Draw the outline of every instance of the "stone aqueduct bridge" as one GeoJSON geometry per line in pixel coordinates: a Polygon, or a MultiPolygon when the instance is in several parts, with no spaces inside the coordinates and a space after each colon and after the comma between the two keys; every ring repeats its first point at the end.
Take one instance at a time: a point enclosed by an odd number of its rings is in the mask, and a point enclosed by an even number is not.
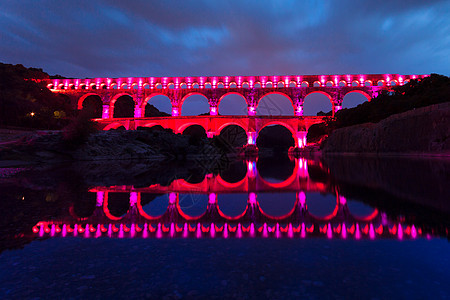
{"type": "Polygon", "coordinates": [[[118,78],[62,79],[46,80],[47,85],[53,92],[66,94],[78,109],[83,109],[83,101],[92,94],[100,97],[103,105],[101,119],[96,119],[106,130],[123,126],[127,129],[135,129],[140,126],[145,126],[149,127],[157,125],[172,129],[176,133],[182,133],[188,126],[199,125],[203,127],[209,137],[220,134],[221,130],[229,125],[240,125],[248,134],[248,144],[254,144],[259,131],[266,126],[276,124],[284,126],[291,131],[294,138],[296,147],[303,147],[306,143],[306,135],[310,126],[323,121],[324,117],[303,116],[303,106],[305,98],[310,94],[317,93],[325,95],[331,103],[333,114],[342,108],[342,102],[346,94],[356,92],[365,96],[368,101],[379,94],[381,90],[391,90],[392,86],[404,84],[412,79],[420,79],[429,75],[368,74],[370,75],[306,75],[284,76],[233,76],[199,77],[140,77],[118,78]],[[286,96],[291,102],[293,108],[291,116],[256,116],[256,111],[261,98],[272,94],[278,94],[286,96]],[[172,117],[144,118],[145,105],[156,95],[164,95],[170,99],[172,106],[172,117]],[[219,116],[219,105],[223,98],[231,94],[241,95],[247,104],[247,115],[241,116],[219,116]],[[190,96],[195,94],[204,96],[208,101],[210,108],[210,116],[181,116],[184,101],[190,96]],[[125,95],[131,96],[135,104],[134,115],[127,118],[114,118],[114,111],[116,100],[125,95]]]}

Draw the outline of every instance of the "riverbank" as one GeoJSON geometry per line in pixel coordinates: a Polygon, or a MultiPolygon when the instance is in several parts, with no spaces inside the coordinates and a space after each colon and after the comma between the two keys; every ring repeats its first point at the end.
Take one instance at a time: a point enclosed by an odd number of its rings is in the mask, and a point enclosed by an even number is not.
{"type": "Polygon", "coordinates": [[[80,161],[121,160],[139,159],[147,161],[196,160],[212,160],[220,158],[223,154],[221,150],[205,139],[195,138],[189,136],[176,134],[166,131],[154,131],[138,130],[136,131],[99,131],[92,133],[81,140],[75,140],[65,137],[64,133],[60,131],[47,132],[45,135],[38,132],[28,134],[23,138],[0,145],[0,166],[9,166],[45,163],[56,163],[80,161]]]}
{"type": "Polygon", "coordinates": [[[322,151],[324,155],[337,154],[341,155],[344,154],[349,155],[354,154],[396,156],[400,155],[405,156],[450,156],[450,102],[437,104],[393,115],[377,123],[368,123],[346,127],[334,130],[323,144],[322,151]]]}

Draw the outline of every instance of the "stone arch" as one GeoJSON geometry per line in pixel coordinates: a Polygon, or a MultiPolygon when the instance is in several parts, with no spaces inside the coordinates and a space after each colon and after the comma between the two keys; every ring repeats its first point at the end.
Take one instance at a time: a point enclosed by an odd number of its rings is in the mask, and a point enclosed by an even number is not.
{"type": "Polygon", "coordinates": [[[342,100],[342,108],[352,108],[363,103],[367,101],[371,102],[371,97],[365,92],[361,90],[351,90],[345,94],[342,100]]]}
{"type": "Polygon", "coordinates": [[[238,126],[245,130],[246,132],[246,129],[244,125],[237,122],[228,122],[226,123],[225,123],[218,127],[217,132],[218,133],[219,133],[224,129],[229,126],[234,125],[238,126]]]}
{"type": "MultiPolygon", "coordinates": [[[[308,213],[314,218],[318,220],[327,221],[332,219],[336,216],[339,209],[339,201],[337,195],[333,196],[335,198],[331,199],[331,195],[327,194],[327,196],[317,192],[309,192],[311,193],[307,193],[306,201],[307,209],[308,213]],[[335,204],[332,211],[327,210],[325,215],[319,215],[316,210],[316,212],[311,212],[312,203],[319,201],[325,201],[323,200],[327,201],[331,200],[335,204]]],[[[318,208],[314,207],[313,206],[313,211],[318,208]]]]}
{"type": "Polygon", "coordinates": [[[101,98],[100,95],[99,95],[95,93],[88,93],[86,94],[85,94],[79,98],[77,105],[78,110],[81,110],[83,107],[83,103],[86,98],[90,96],[97,96],[101,98]]]}
{"type": "Polygon", "coordinates": [[[356,89],[354,90],[348,91],[344,96],[344,97],[349,94],[353,93],[357,93],[361,94],[366,97],[367,101],[369,101],[370,102],[372,98],[369,94],[362,90],[356,89]]]}
{"type": "Polygon", "coordinates": [[[188,127],[196,125],[201,126],[207,133],[207,129],[205,125],[197,122],[188,122],[181,125],[177,128],[176,129],[175,133],[183,133],[188,127]]]}
{"type": "Polygon", "coordinates": [[[133,103],[133,110],[132,108],[133,115],[131,115],[131,107],[130,110],[130,116],[127,117],[134,117],[134,108],[136,104],[135,99],[130,94],[126,93],[119,93],[112,98],[110,104],[110,113],[114,118],[115,112],[115,108],[117,100],[122,97],[130,97],[133,103]]]}
{"type": "Polygon", "coordinates": [[[236,123],[238,122],[228,122],[220,126],[216,132],[223,140],[227,142],[227,144],[233,147],[241,147],[247,144],[248,138],[248,134],[246,128],[241,124],[236,123]]]}
{"type": "MultiPolygon", "coordinates": [[[[292,137],[294,141],[294,147],[298,147],[298,140],[296,137],[296,130],[293,128],[288,124],[281,121],[272,121],[264,124],[257,130],[257,136],[259,136],[261,131],[266,127],[273,125],[279,125],[284,127],[290,131],[292,135],[292,137]]],[[[256,141],[255,142],[256,144],[256,141]]]]}
{"type": "MultiPolygon", "coordinates": [[[[243,101],[244,105],[244,109],[241,114],[231,114],[227,113],[226,115],[245,115],[247,114],[247,110],[248,104],[243,94],[242,94],[238,92],[230,92],[226,93],[219,98],[217,104],[219,114],[221,111],[220,105],[222,104],[222,101],[225,97],[233,95],[236,95],[240,97],[243,101]]],[[[234,106],[230,107],[232,108],[227,108],[226,106],[225,107],[226,110],[231,109],[229,110],[235,109],[239,110],[239,108],[234,106]]],[[[232,98],[232,101],[233,103],[237,104],[235,99],[238,99],[236,98],[232,98]]],[[[229,100],[225,100],[224,104],[229,102],[227,101],[231,101],[231,99],[229,100]]],[[[221,106],[223,110],[225,105],[227,104],[225,104],[221,106]]]]}
{"type": "Polygon", "coordinates": [[[100,96],[96,94],[91,94],[89,95],[83,99],[81,110],[85,114],[91,118],[97,119],[98,118],[102,118],[103,104],[102,100],[100,96]]]}
{"type": "MultiPolygon", "coordinates": [[[[185,103],[186,100],[190,97],[195,95],[199,95],[206,99],[207,106],[207,111],[205,111],[205,113],[207,112],[209,113],[210,106],[209,104],[209,100],[206,95],[200,92],[192,92],[187,94],[181,99],[181,100],[179,104],[179,111],[180,115],[184,115],[182,114],[183,110],[183,107],[185,103]]],[[[206,105],[205,108],[206,110],[206,105]]]]}
{"type": "MultiPolygon", "coordinates": [[[[312,100],[310,100],[307,98],[311,95],[315,94],[319,94],[323,95],[327,97],[331,105],[331,109],[332,111],[334,110],[334,106],[333,99],[329,94],[323,91],[312,91],[305,96],[303,106],[303,111],[305,116],[307,116],[311,114],[308,112],[309,108],[309,103],[312,103],[312,100]],[[307,104],[306,108],[305,106],[305,101],[307,104]]],[[[325,107],[320,107],[323,108],[325,107]]]]}
{"type": "Polygon", "coordinates": [[[109,124],[107,126],[103,128],[103,131],[106,131],[112,129],[116,129],[122,126],[126,128],[124,129],[128,129],[125,125],[117,122],[109,124]]]}
{"type": "MultiPolygon", "coordinates": [[[[166,96],[169,101],[171,106],[172,106],[172,102],[170,98],[169,98],[167,94],[159,92],[155,92],[153,93],[152,93],[144,99],[144,100],[141,105],[142,112],[144,112],[143,115],[145,115],[145,110],[146,106],[151,100],[153,98],[157,96],[166,96]]],[[[170,114],[172,109],[170,106],[170,110],[168,113],[170,114]]]]}
{"type": "MultiPolygon", "coordinates": [[[[292,114],[284,114],[281,110],[283,109],[279,107],[276,102],[273,102],[273,109],[281,111],[277,114],[275,115],[294,115],[295,110],[295,106],[290,96],[284,93],[276,91],[272,91],[261,95],[261,96],[258,100],[257,106],[256,109],[257,115],[258,113],[258,108],[260,108],[260,113],[262,107],[260,107],[261,100],[267,96],[274,95],[279,95],[283,96],[288,99],[292,107],[292,114]]],[[[269,108],[269,112],[271,111],[269,108]]]]}

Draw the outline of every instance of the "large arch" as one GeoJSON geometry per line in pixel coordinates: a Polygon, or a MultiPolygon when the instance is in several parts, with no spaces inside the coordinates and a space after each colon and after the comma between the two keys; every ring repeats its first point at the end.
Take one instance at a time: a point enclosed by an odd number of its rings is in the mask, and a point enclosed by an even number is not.
{"type": "Polygon", "coordinates": [[[121,93],[114,96],[112,100],[111,98],[110,106],[111,116],[112,114],[113,118],[134,117],[134,112],[136,103],[132,96],[133,95],[131,95],[127,93],[121,93]],[[116,105],[119,100],[119,106],[116,105]]]}
{"type": "Polygon", "coordinates": [[[192,92],[183,97],[180,104],[180,115],[185,116],[190,116],[208,114],[210,109],[209,102],[208,98],[203,94],[198,92],[192,92]],[[188,102],[188,106],[186,108],[185,101],[189,99],[190,97],[191,101],[192,102],[188,102]]]}
{"type": "Polygon", "coordinates": [[[124,127],[126,128],[124,129],[129,129],[127,128],[123,124],[117,122],[109,124],[107,126],[102,129],[105,131],[112,129],[117,129],[123,126],[124,127]]]}
{"type": "Polygon", "coordinates": [[[89,117],[94,119],[98,118],[102,118],[103,104],[102,100],[100,96],[96,94],[91,94],[83,98],[81,110],[82,112],[87,114],[89,117]]]}
{"type": "Polygon", "coordinates": [[[365,92],[361,90],[353,90],[346,93],[343,98],[342,105],[343,108],[351,108],[363,103],[367,101],[371,102],[371,97],[365,92]]]}
{"type": "Polygon", "coordinates": [[[224,145],[228,145],[228,146],[233,148],[237,147],[241,147],[247,144],[248,139],[246,130],[240,125],[230,124],[230,125],[223,127],[222,128],[219,134],[220,137],[224,144],[224,145]]]}
{"type": "Polygon", "coordinates": [[[315,116],[321,111],[324,113],[328,113],[329,111],[333,112],[334,106],[333,100],[331,96],[327,93],[322,91],[314,91],[307,94],[304,99],[303,108],[303,116],[315,116]],[[326,98],[322,97],[325,96],[326,98]]]}
{"type": "Polygon", "coordinates": [[[201,124],[196,122],[188,122],[181,125],[177,128],[176,127],[175,133],[183,133],[188,127],[195,126],[201,126],[205,131],[206,133],[207,128],[201,124]]]}
{"type": "Polygon", "coordinates": [[[218,110],[219,114],[224,115],[247,115],[248,104],[245,98],[241,93],[235,92],[228,92],[219,98],[217,105],[218,105],[218,110]],[[223,102],[224,98],[228,98],[223,102]],[[243,105],[241,105],[242,103],[242,99],[243,101],[243,105]]]}
{"type": "Polygon", "coordinates": [[[288,95],[281,92],[274,91],[265,94],[261,96],[258,100],[256,111],[256,115],[283,115],[292,116],[294,115],[295,107],[291,99],[288,95]],[[286,100],[287,99],[290,106],[287,105],[286,100]],[[271,99],[272,94],[274,96],[271,99]]]}
{"type": "Polygon", "coordinates": [[[101,98],[100,95],[99,95],[95,93],[88,93],[86,94],[85,94],[79,98],[77,105],[78,110],[84,109],[83,108],[83,103],[85,99],[91,96],[97,96],[101,98]]]}
{"type": "Polygon", "coordinates": [[[153,93],[146,97],[142,104],[141,109],[143,113],[142,115],[146,117],[150,117],[150,113],[148,105],[152,105],[154,107],[160,112],[164,113],[165,114],[171,115],[172,111],[172,104],[170,99],[166,94],[162,93],[153,93]]]}
{"type": "Polygon", "coordinates": [[[265,124],[258,130],[257,135],[256,144],[260,135],[261,131],[265,128],[269,126],[278,125],[284,127],[289,130],[289,131],[292,135],[292,139],[294,140],[294,146],[297,147],[298,147],[298,141],[296,137],[296,131],[289,125],[285,123],[278,121],[273,121],[265,124]]]}

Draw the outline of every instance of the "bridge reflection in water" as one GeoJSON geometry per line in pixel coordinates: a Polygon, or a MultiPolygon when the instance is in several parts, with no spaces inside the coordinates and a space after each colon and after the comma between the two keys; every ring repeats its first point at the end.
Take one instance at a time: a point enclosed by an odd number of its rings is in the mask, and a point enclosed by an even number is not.
{"type": "Polygon", "coordinates": [[[319,161],[310,161],[300,158],[293,161],[292,173],[280,180],[261,176],[255,161],[242,162],[247,170],[244,177],[233,182],[226,181],[223,174],[208,174],[201,182],[191,183],[183,179],[174,180],[167,187],[157,184],[147,187],[122,186],[96,187],[89,190],[96,199],[96,206],[88,217],[77,216],[73,207],[67,216],[55,220],[38,222],[32,230],[39,237],[59,237],[76,236],[80,237],[149,238],[177,237],[188,238],[300,238],[316,237],[350,239],[376,239],[381,238],[414,239],[421,236],[430,238],[433,234],[433,229],[426,229],[397,217],[390,217],[381,210],[349,200],[339,193],[339,188],[330,180],[330,176],[311,178],[308,167],[326,173],[327,169],[319,161]]]}

